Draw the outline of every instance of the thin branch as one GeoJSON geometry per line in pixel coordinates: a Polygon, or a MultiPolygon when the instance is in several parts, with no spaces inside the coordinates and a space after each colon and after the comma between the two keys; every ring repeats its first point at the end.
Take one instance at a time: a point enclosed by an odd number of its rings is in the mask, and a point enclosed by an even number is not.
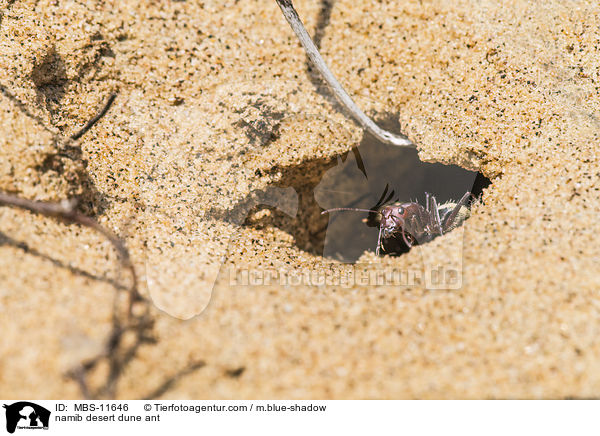
{"type": "Polygon", "coordinates": [[[64,200],[60,202],[45,202],[28,200],[20,197],[0,192],[0,205],[14,207],[22,209],[45,216],[57,219],[66,223],[75,223],[92,229],[101,234],[110,241],[113,246],[118,253],[122,264],[125,268],[130,270],[132,281],[130,300],[131,306],[140,297],[137,288],[137,276],[128,251],[123,241],[110,231],[99,224],[93,219],[81,213],[76,210],[77,200],[64,200]]]}
{"type": "MultiPolygon", "coordinates": [[[[103,227],[93,219],[81,213],[76,210],[77,200],[64,200],[60,202],[47,202],[33,201],[0,192],[0,206],[8,206],[22,209],[70,224],[78,224],[92,229],[108,239],[118,253],[122,266],[130,271],[132,278],[132,284],[128,291],[127,309],[123,320],[120,316],[118,306],[113,310],[112,330],[102,351],[94,357],[77,365],[66,374],[78,383],[83,396],[88,399],[94,399],[107,396],[113,398],[119,380],[129,363],[134,359],[140,346],[156,341],[152,335],[154,321],[150,315],[149,301],[139,294],[137,276],[126,245],[111,231],[103,227]],[[109,373],[104,383],[96,389],[92,389],[88,380],[88,375],[101,361],[107,361],[109,366],[109,373]],[[135,339],[132,345],[124,342],[126,332],[133,332],[135,339]],[[136,303],[142,304],[139,311],[134,308],[136,303]]],[[[115,299],[116,306],[119,299],[117,295],[115,299]]]]}
{"type": "Polygon", "coordinates": [[[66,137],[49,128],[42,119],[30,111],[25,104],[16,97],[7,87],[0,83],[0,93],[2,94],[10,100],[28,117],[34,121],[46,131],[50,133],[59,142],[66,146],[70,145],[86,133],[106,114],[112,105],[117,95],[118,94],[114,92],[110,94],[105,104],[98,114],[88,121],[84,127],[74,134],[72,136],[66,137]]]}
{"type": "Polygon", "coordinates": [[[94,117],[87,122],[85,126],[76,133],[71,135],[71,139],[76,140],[82,136],[88,131],[107,113],[115,99],[117,95],[116,93],[112,93],[109,97],[106,103],[99,113],[94,117]]]}
{"type": "Polygon", "coordinates": [[[306,30],[293,5],[291,0],[275,0],[280,8],[284,16],[297,36],[307,55],[320,73],[338,100],[351,114],[360,125],[378,139],[383,142],[393,145],[407,147],[415,147],[415,144],[407,138],[399,136],[381,128],[360,109],[344,89],[327,66],[319,51],[306,30]]]}

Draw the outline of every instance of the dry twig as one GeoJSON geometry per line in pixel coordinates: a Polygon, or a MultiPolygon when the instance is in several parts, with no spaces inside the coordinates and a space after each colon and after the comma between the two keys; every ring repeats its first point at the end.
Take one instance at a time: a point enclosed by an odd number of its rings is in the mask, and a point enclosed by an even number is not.
{"type": "Polygon", "coordinates": [[[297,36],[307,55],[324,79],[338,100],[350,113],[355,120],[366,130],[381,141],[393,145],[407,147],[415,147],[415,144],[407,138],[392,133],[381,128],[359,108],[330,70],[318,50],[299,17],[292,3],[292,0],[275,0],[280,8],[284,16],[297,36]]]}
{"type": "Polygon", "coordinates": [[[105,105],[98,114],[88,121],[84,127],[70,137],[71,139],[76,140],[82,136],[88,131],[107,113],[110,108],[116,97],[116,93],[112,93],[109,97],[105,105]]]}
{"type": "MultiPolygon", "coordinates": [[[[138,291],[137,275],[128,250],[123,240],[92,218],[77,211],[77,199],[67,199],[57,202],[32,201],[15,195],[0,192],[0,206],[7,206],[25,210],[61,221],[67,224],[77,224],[91,229],[99,233],[109,241],[118,253],[122,266],[130,271],[132,279],[131,286],[127,288],[127,306],[124,317],[118,306],[119,299],[117,294],[113,314],[112,329],[103,351],[93,358],[78,365],[66,374],[77,381],[85,398],[114,397],[117,383],[126,366],[135,356],[139,347],[145,343],[154,342],[152,335],[153,320],[150,315],[150,304],[138,291]],[[89,373],[103,361],[108,361],[109,372],[105,382],[95,390],[88,384],[89,373]],[[134,332],[133,344],[125,344],[124,337],[127,332],[134,332]]],[[[51,132],[59,142],[69,145],[73,141],[78,139],[88,131],[106,114],[117,95],[112,93],[103,108],[76,133],[68,139],[54,132],[51,132]]],[[[37,117],[33,116],[26,106],[0,84],[0,91],[11,100],[27,115],[49,130],[37,117]]]]}
{"type": "Polygon", "coordinates": [[[0,192],[0,205],[8,206],[23,209],[38,214],[49,217],[54,218],[69,224],[73,223],[88,227],[96,231],[109,240],[117,252],[124,267],[130,271],[132,278],[132,282],[130,294],[130,306],[140,297],[137,288],[137,276],[124,242],[109,230],[104,228],[93,219],[81,213],[76,210],[77,200],[72,199],[59,202],[48,202],[27,200],[17,196],[0,192]]]}

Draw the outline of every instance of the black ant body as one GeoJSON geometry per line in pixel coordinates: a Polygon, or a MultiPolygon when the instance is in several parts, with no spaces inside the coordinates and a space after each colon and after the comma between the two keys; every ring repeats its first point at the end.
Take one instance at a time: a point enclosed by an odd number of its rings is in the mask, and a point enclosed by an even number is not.
{"type": "Polygon", "coordinates": [[[458,202],[449,202],[439,205],[433,195],[426,193],[426,202],[425,207],[416,202],[401,202],[388,203],[394,194],[393,190],[387,197],[388,185],[376,205],[369,209],[351,208],[336,208],[325,210],[322,214],[338,211],[356,211],[369,212],[369,218],[363,220],[370,226],[379,226],[379,232],[376,250],[376,256],[381,252],[394,253],[409,249],[413,246],[429,242],[438,236],[442,235],[459,226],[469,217],[470,213],[467,203],[472,196],[471,192],[466,192],[458,202]]]}

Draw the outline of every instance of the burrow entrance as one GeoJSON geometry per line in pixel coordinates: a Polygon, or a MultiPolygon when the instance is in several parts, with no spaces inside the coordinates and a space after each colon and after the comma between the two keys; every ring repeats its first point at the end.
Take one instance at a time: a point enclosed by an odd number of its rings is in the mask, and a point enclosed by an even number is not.
{"type": "MultiPolygon", "coordinates": [[[[370,208],[377,203],[385,189],[395,192],[392,200],[425,202],[425,192],[433,194],[439,203],[458,200],[468,190],[477,197],[492,182],[480,173],[466,170],[458,166],[435,163],[425,163],[419,160],[417,151],[383,144],[371,135],[365,132],[360,145],[351,151],[332,159],[319,159],[307,161],[295,166],[271,168],[273,172],[281,172],[282,176],[276,187],[293,187],[299,196],[298,215],[292,218],[275,208],[259,205],[249,213],[244,225],[260,228],[267,226],[275,226],[294,236],[296,245],[301,249],[320,256],[344,262],[354,262],[367,250],[374,251],[376,247],[378,228],[366,226],[363,220],[369,214],[357,212],[340,212],[322,215],[324,209],[343,207],[370,208]],[[270,209],[271,213],[267,215],[254,213],[262,209],[270,209]]],[[[400,131],[396,116],[389,116],[377,123],[391,131],[400,131]]]]}

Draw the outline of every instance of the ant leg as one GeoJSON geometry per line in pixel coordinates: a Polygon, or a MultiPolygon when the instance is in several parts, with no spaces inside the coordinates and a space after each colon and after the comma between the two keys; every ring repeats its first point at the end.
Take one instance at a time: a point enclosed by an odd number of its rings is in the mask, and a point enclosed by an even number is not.
{"type": "Polygon", "coordinates": [[[454,222],[458,213],[459,212],[461,207],[465,206],[468,200],[472,196],[471,192],[467,191],[455,206],[454,208],[448,217],[445,221],[443,226],[446,230],[450,228],[454,222]]]}
{"type": "Polygon", "coordinates": [[[406,232],[405,234],[404,228],[402,228],[402,236],[404,241],[408,248],[411,248],[412,246],[412,244],[406,236],[406,232]]]}
{"type": "MultiPolygon", "coordinates": [[[[416,235],[423,233],[425,230],[422,225],[422,224],[417,221],[417,217],[413,215],[410,220],[410,230],[408,233],[414,241],[416,241],[418,244],[422,242],[418,240],[416,235]]],[[[412,243],[407,241],[405,234],[405,230],[403,225],[402,230],[403,238],[408,247],[412,247],[412,243]]]]}
{"type": "Polygon", "coordinates": [[[437,231],[439,232],[440,236],[443,235],[443,230],[439,214],[439,210],[437,202],[435,197],[433,196],[431,197],[432,207],[430,213],[433,214],[433,218],[435,219],[435,223],[437,227],[437,231]]]}
{"type": "Polygon", "coordinates": [[[383,228],[381,225],[379,231],[377,244],[376,251],[376,256],[379,256],[380,253],[380,249],[382,245],[382,241],[381,240],[383,228]]]}

